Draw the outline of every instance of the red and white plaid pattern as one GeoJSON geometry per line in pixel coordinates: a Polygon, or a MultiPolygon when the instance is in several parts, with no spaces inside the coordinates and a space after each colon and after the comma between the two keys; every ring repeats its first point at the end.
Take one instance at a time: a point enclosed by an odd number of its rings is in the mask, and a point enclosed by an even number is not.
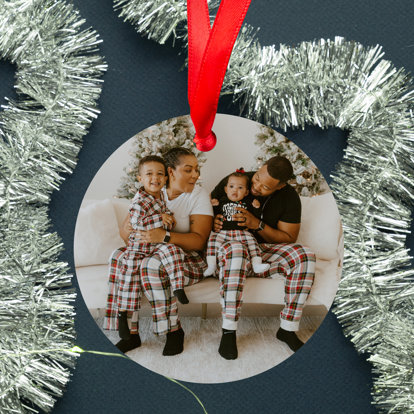
{"type": "Polygon", "coordinates": [[[236,329],[241,310],[243,288],[246,276],[250,277],[271,278],[277,275],[285,275],[285,306],[281,313],[281,325],[290,328],[287,330],[296,330],[302,315],[303,307],[313,284],[315,267],[315,255],[310,249],[298,244],[260,244],[263,262],[270,263],[270,269],[260,274],[253,275],[246,245],[239,242],[227,242],[222,245],[217,254],[219,267],[220,291],[223,312],[223,327],[227,329],[236,329]]]}
{"type": "Polygon", "coordinates": [[[208,242],[207,247],[207,256],[216,256],[218,250],[222,244],[228,241],[238,241],[246,245],[250,254],[250,258],[256,257],[261,255],[261,250],[260,250],[258,242],[250,232],[246,230],[223,230],[217,233],[211,232],[208,242]]]}
{"type": "MultiPolygon", "coordinates": [[[[176,290],[171,285],[169,274],[173,273],[172,269],[178,266],[180,272],[183,276],[181,285],[177,285],[177,289],[182,288],[186,285],[190,285],[201,280],[199,273],[202,276],[205,269],[205,263],[196,252],[185,252],[180,248],[172,244],[163,244],[160,248],[155,250],[153,256],[143,258],[141,262],[141,273],[152,276],[151,279],[156,285],[150,287],[147,282],[146,289],[154,292],[161,291],[161,295],[167,298],[173,298],[161,304],[150,302],[153,307],[153,313],[159,311],[160,315],[169,313],[163,311],[166,302],[170,302],[175,308],[176,315],[176,309],[175,296],[172,295],[172,290],[176,290]],[[154,276],[154,268],[163,275],[159,277],[154,276]],[[176,264],[178,256],[180,259],[180,265],[176,264]],[[148,271],[148,262],[150,262],[150,270],[148,271]],[[164,280],[160,284],[160,279],[164,280]],[[155,311],[154,306],[158,308],[155,311]]],[[[104,329],[113,330],[118,330],[118,307],[120,290],[119,289],[123,257],[126,253],[126,248],[124,247],[114,251],[110,258],[109,277],[109,291],[103,327],[104,329]]],[[[138,332],[138,313],[141,303],[141,285],[140,278],[138,275],[129,298],[135,298],[133,303],[131,299],[131,310],[128,311],[128,319],[130,319],[130,330],[133,334],[138,332]]],[[[158,317],[154,316],[154,320],[161,320],[162,316],[158,317]]],[[[175,312],[171,312],[172,318],[175,312]]]]}
{"type": "MultiPolygon", "coordinates": [[[[178,330],[181,326],[178,318],[176,297],[171,292],[170,281],[162,263],[162,259],[157,251],[153,256],[144,258],[141,265],[141,286],[144,293],[150,302],[152,309],[153,325],[154,333],[158,335],[178,330]]],[[[203,279],[203,273],[206,268],[206,264],[198,253],[194,251],[181,251],[185,254],[184,265],[185,274],[184,283],[185,286],[195,284],[203,279]]]]}
{"type": "Polygon", "coordinates": [[[172,244],[140,243],[143,245],[139,251],[131,250],[128,247],[120,262],[122,264],[120,274],[119,283],[118,300],[119,310],[124,311],[133,311],[138,310],[137,303],[140,298],[140,291],[139,270],[141,262],[145,257],[149,257],[158,254],[165,271],[169,278],[172,290],[184,289],[184,265],[185,255],[183,250],[172,244]]]}
{"type": "MultiPolygon", "coordinates": [[[[106,310],[103,325],[103,329],[112,330],[118,330],[118,299],[119,283],[121,275],[120,276],[122,258],[126,250],[126,247],[121,247],[113,252],[109,260],[109,279],[108,284],[109,290],[107,300],[106,310]]],[[[132,333],[138,333],[138,324],[136,316],[135,319],[135,323],[132,323],[130,329],[132,333]]],[[[140,291],[138,288],[137,294],[136,309],[140,309],[140,291]]],[[[132,311],[127,313],[130,320],[133,316],[132,311]]],[[[137,310],[134,314],[137,315],[137,310]]]]}
{"type": "MultiPolygon", "coordinates": [[[[119,310],[124,311],[134,311],[138,310],[137,306],[140,296],[139,269],[141,261],[144,257],[150,256],[159,251],[165,269],[170,279],[173,290],[182,289],[184,281],[184,274],[183,265],[184,255],[172,245],[168,245],[157,243],[151,243],[143,242],[136,238],[136,234],[132,232],[129,237],[127,249],[121,260],[116,263],[121,266],[119,274],[118,299],[119,310]]],[[[163,226],[162,213],[170,213],[166,206],[161,194],[161,199],[157,199],[141,188],[134,197],[130,209],[130,222],[134,231],[155,229],[163,226]]]]}
{"type": "Polygon", "coordinates": [[[129,210],[130,218],[130,222],[133,230],[149,230],[161,227],[163,227],[162,217],[162,213],[165,213],[172,214],[167,208],[163,198],[163,194],[161,192],[161,199],[157,199],[148,193],[143,189],[139,189],[133,199],[129,210]]]}

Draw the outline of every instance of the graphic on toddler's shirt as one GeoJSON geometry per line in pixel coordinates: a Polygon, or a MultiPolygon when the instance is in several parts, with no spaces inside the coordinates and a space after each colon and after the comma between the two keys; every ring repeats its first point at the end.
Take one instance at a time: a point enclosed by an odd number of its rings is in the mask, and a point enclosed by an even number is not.
{"type": "Polygon", "coordinates": [[[247,204],[240,202],[236,203],[232,202],[227,202],[229,203],[224,204],[222,208],[223,216],[225,221],[232,221],[232,219],[233,215],[240,211],[239,208],[243,208],[247,209],[247,204]]]}

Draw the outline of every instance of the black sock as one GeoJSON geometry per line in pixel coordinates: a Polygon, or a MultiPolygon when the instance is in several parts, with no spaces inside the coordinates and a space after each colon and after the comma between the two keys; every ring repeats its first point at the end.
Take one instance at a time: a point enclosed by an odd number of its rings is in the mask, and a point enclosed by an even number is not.
{"type": "Polygon", "coordinates": [[[290,348],[292,350],[295,352],[302,346],[305,344],[297,337],[297,336],[295,332],[291,331],[287,331],[282,328],[278,328],[280,329],[277,332],[276,337],[280,340],[286,343],[290,348]]]}
{"type": "Polygon", "coordinates": [[[228,330],[223,328],[223,331],[218,352],[224,358],[230,360],[236,359],[238,357],[238,353],[236,341],[236,330],[228,330]]]}
{"type": "Polygon", "coordinates": [[[121,339],[126,340],[130,339],[130,331],[128,325],[127,315],[127,311],[120,311],[118,314],[118,329],[119,335],[121,339]]]}
{"type": "Polygon", "coordinates": [[[116,346],[120,351],[124,353],[141,346],[141,342],[139,334],[132,334],[128,340],[122,339],[116,345],[116,346]]]}
{"type": "Polygon", "coordinates": [[[176,296],[180,303],[184,304],[188,304],[189,302],[189,301],[185,293],[184,289],[178,289],[173,291],[173,294],[176,296]]]}
{"type": "Polygon", "coordinates": [[[184,332],[181,327],[179,330],[167,333],[165,346],[163,350],[163,355],[165,356],[169,356],[176,355],[182,352],[183,350],[184,336],[184,332]]]}

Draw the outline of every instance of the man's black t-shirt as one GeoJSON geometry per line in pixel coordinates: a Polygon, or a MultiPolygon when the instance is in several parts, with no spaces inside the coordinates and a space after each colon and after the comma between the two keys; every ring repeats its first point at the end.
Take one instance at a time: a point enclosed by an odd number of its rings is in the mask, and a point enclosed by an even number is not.
{"type": "MultiPolygon", "coordinates": [[[[261,212],[259,217],[263,220],[263,222],[273,228],[277,229],[277,223],[280,221],[288,223],[300,223],[301,217],[301,202],[299,196],[293,187],[288,184],[286,184],[283,188],[266,197],[255,197],[261,204],[260,210],[261,212]]],[[[219,199],[225,195],[224,189],[227,178],[226,177],[215,187],[211,194],[211,199],[219,199]]],[[[258,233],[253,233],[259,242],[265,242],[258,233]]],[[[251,179],[256,172],[246,172],[247,176],[251,179]]]]}
{"type": "Polygon", "coordinates": [[[214,214],[223,214],[223,225],[222,230],[244,230],[247,228],[244,226],[239,226],[237,221],[232,221],[232,216],[238,212],[239,208],[243,208],[251,212],[258,217],[260,216],[260,208],[256,208],[252,205],[254,198],[247,196],[241,200],[236,202],[231,200],[225,195],[219,199],[219,205],[214,207],[214,214]]]}

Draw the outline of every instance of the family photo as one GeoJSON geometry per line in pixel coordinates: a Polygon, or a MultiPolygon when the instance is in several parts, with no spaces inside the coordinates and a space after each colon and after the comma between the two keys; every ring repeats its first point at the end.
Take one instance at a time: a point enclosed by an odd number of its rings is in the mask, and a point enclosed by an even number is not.
{"type": "Polygon", "coordinates": [[[333,301],[341,275],[343,252],[342,228],[335,200],[319,170],[301,150],[284,136],[258,123],[234,116],[218,114],[213,128],[217,136],[224,137],[212,151],[205,153],[197,151],[192,142],[194,130],[189,116],[177,117],[150,127],[131,138],[105,162],[89,186],[79,211],[75,232],[74,249],[77,279],[85,303],[104,335],[134,361],[155,372],[181,380],[204,383],[235,381],[259,374],[281,363],[301,348],[321,324],[333,301]]]}

